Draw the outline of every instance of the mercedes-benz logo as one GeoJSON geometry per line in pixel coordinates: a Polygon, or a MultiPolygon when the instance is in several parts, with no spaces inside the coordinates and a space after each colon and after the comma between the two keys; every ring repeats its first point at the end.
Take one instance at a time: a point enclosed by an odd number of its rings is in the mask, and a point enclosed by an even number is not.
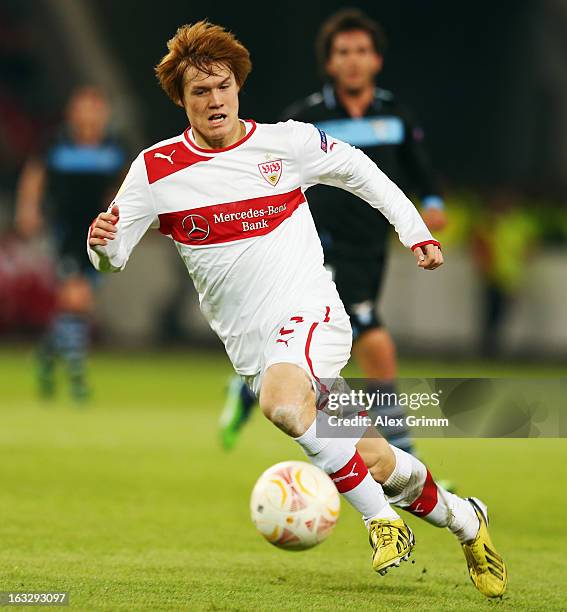
{"type": "Polygon", "coordinates": [[[182,226],[186,233],[188,238],[193,241],[203,241],[207,239],[210,233],[210,228],[208,220],[203,216],[196,214],[191,214],[182,219],[182,226]]]}

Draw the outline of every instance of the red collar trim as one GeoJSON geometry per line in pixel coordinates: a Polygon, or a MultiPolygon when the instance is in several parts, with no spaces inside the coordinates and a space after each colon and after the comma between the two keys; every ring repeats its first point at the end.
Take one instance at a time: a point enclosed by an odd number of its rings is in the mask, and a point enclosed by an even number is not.
{"type": "Polygon", "coordinates": [[[246,123],[250,124],[251,127],[247,134],[241,139],[228,147],[217,149],[211,149],[199,147],[190,137],[190,126],[185,130],[184,135],[185,139],[193,150],[206,154],[213,154],[225,152],[233,149],[241,145],[249,139],[255,131],[257,126],[256,122],[253,120],[242,120],[246,123]]]}

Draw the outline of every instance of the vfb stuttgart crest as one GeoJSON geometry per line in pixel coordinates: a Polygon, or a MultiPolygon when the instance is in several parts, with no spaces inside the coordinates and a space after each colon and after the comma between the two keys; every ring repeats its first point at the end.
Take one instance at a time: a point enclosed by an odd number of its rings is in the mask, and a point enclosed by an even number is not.
{"type": "Polygon", "coordinates": [[[273,160],[267,161],[263,163],[258,164],[259,170],[262,176],[270,185],[275,186],[277,185],[280,179],[282,172],[283,164],[281,159],[277,160],[273,160]]]}

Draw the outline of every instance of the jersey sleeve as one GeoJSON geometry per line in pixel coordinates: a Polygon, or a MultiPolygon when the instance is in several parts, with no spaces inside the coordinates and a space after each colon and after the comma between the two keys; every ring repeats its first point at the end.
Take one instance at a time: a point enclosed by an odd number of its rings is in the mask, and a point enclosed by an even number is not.
{"type": "Polygon", "coordinates": [[[413,204],[395,184],[361,151],[328,135],[312,125],[293,121],[295,151],[300,168],[302,187],[307,188],[318,183],[339,187],[361,198],[382,213],[394,227],[402,243],[410,249],[427,244],[439,244],[433,238],[413,204]]]}
{"type": "MultiPolygon", "coordinates": [[[[134,248],[149,228],[159,226],[159,221],[155,209],[146,174],[143,155],[139,155],[132,164],[108,211],[116,204],[119,208],[119,219],[117,226],[116,237],[105,246],[97,246],[96,250],[87,243],[87,251],[90,261],[97,270],[105,272],[115,272],[123,270],[134,248]]],[[[89,238],[91,231],[92,225],[88,233],[89,238]]]]}

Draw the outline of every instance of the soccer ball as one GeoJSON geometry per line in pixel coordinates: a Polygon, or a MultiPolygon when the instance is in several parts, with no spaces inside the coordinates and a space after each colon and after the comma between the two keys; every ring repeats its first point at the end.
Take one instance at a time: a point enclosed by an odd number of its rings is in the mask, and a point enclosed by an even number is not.
{"type": "Polygon", "coordinates": [[[308,463],[299,461],[287,461],[273,465],[262,474],[254,486],[251,497],[251,515],[253,523],[262,536],[276,547],[288,550],[305,550],[315,546],[327,538],[333,530],[338,519],[340,508],[340,497],[334,484],[327,474],[318,468],[308,463]]]}

